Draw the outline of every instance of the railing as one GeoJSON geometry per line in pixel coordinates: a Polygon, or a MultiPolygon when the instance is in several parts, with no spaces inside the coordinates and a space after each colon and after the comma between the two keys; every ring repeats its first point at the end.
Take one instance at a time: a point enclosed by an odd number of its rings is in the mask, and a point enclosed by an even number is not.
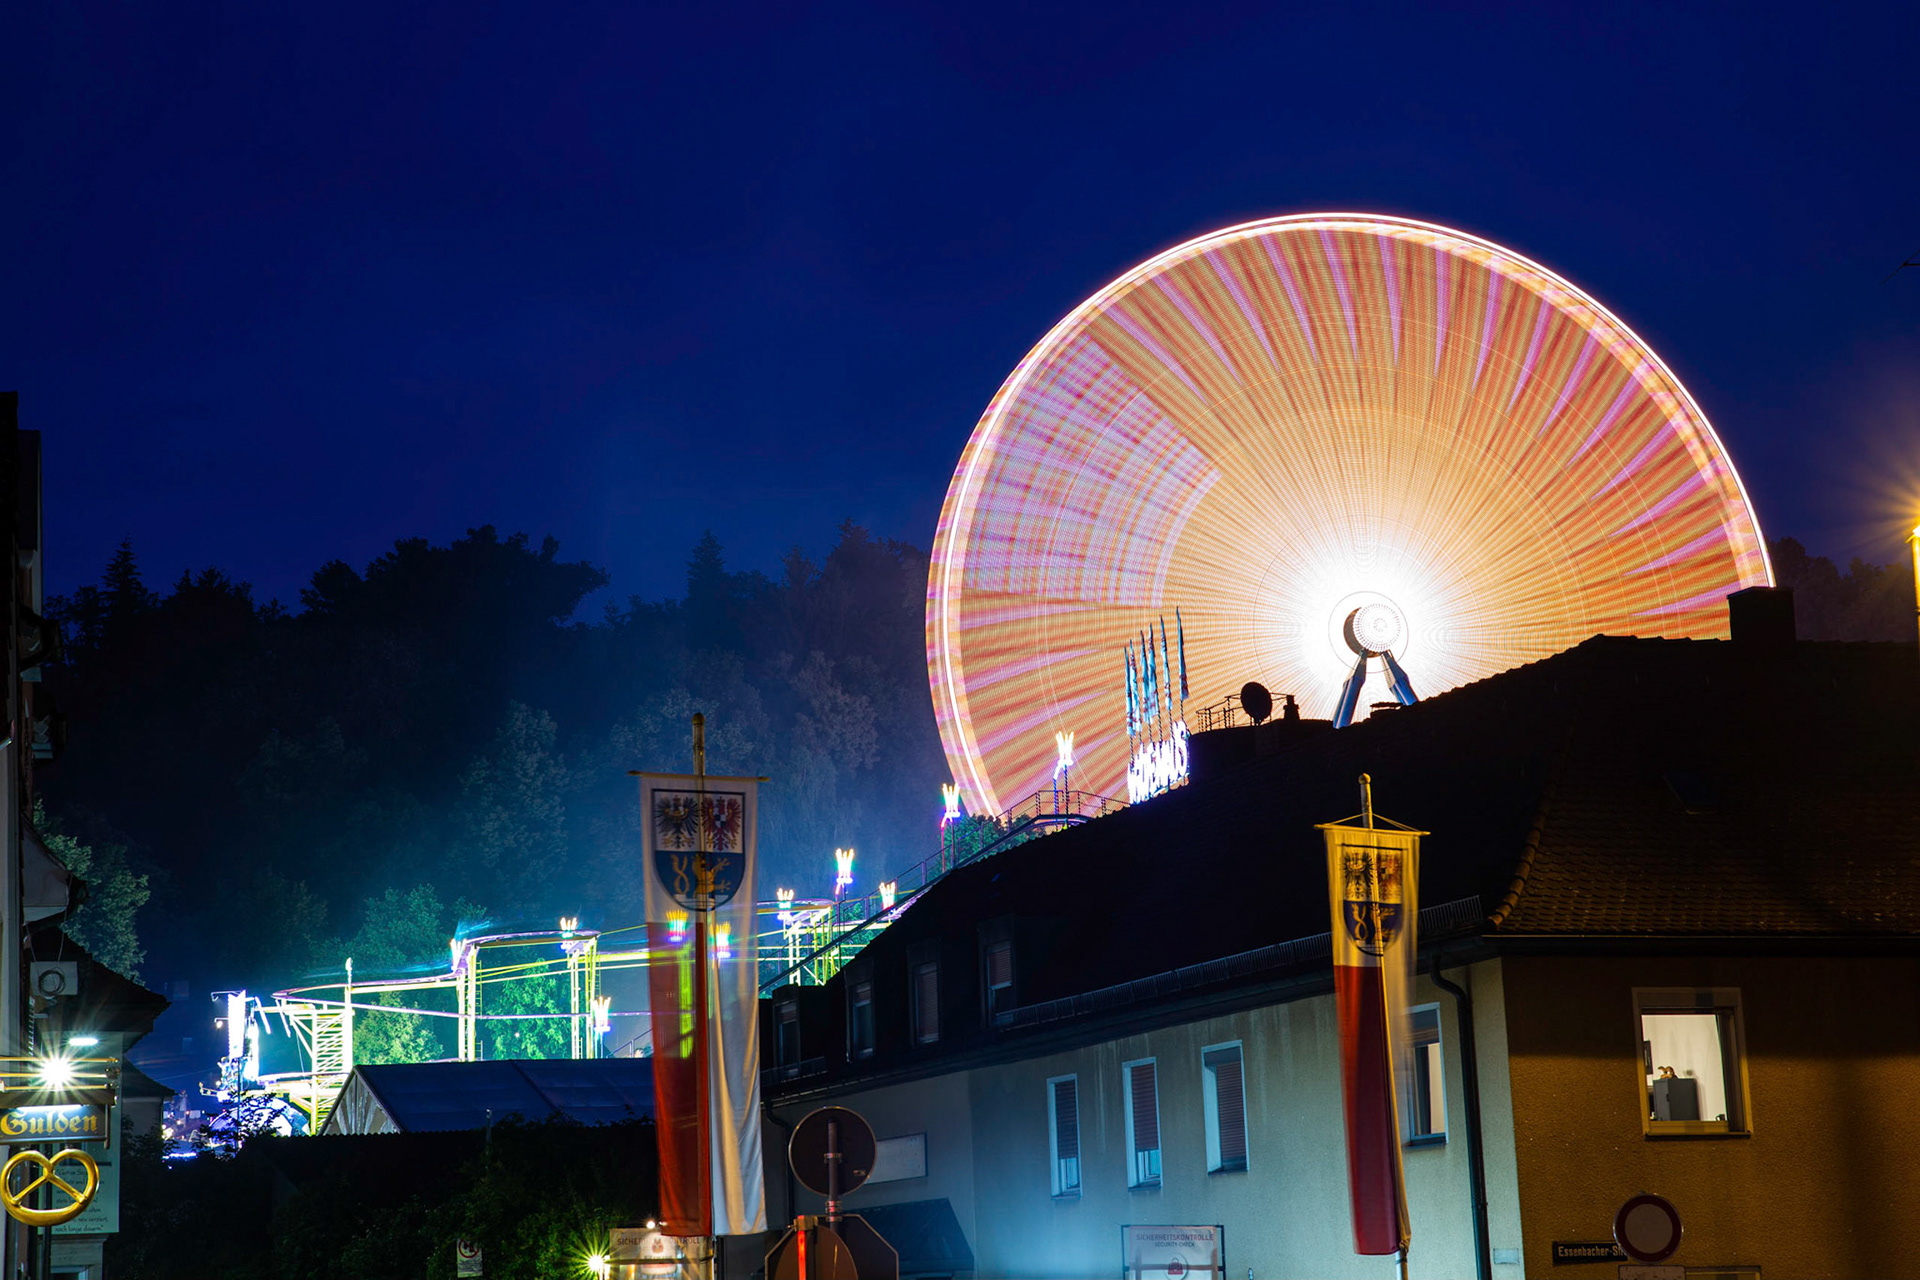
{"type": "MultiPolygon", "coordinates": [[[[1229,694],[1218,702],[1198,709],[1192,714],[1197,722],[1195,732],[1203,732],[1249,725],[1256,723],[1241,704],[1238,694],[1229,694]]],[[[1292,695],[1273,694],[1273,711],[1284,714],[1284,707],[1292,701],[1292,695]]]]}
{"type": "Polygon", "coordinates": [[[891,880],[893,891],[890,902],[879,893],[834,902],[831,906],[800,908],[800,912],[826,912],[824,919],[816,915],[803,922],[810,936],[833,935],[798,959],[778,968],[779,958],[761,963],[760,991],[763,995],[792,979],[809,986],[822,983],[937,881],[958,868],[1056,828],[1078,824],[1126,808],[1124,802],[1090,792],[1068,788],[1050,788],[1037,792],[990,821],[999,834],[974,847],[964,847],[963,832],[978,830],[979,824],[953,824],[943,830],[942,849],[891,880]]]}

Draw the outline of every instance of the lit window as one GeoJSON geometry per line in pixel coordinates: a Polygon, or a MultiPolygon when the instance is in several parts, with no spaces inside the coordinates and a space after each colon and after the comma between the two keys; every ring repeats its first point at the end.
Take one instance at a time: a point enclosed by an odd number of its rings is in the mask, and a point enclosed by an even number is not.
{"type": "Polygon", "coordinates": [[[1444,1076],[1439,1009],[1436,1004],[1411,1009],[1411,1072],[1407,1083],[1406,1126],[1408,1141],[1415,1144],[1445,1141],[1446,1119],[1444,1076]]]}
{"type": "Polygon", "coordinates": [[[1128,1101],[1126,1124],[1127,1147],[1130,1155],[1129,1187],[1158,1186],[1161,1181],[1161,1153],[1157,1101],[1156,1065],[1153,1058],[1122,1064],[1128,1101]]]}
{"type": "Polygon", "coordinates": [[[797,1003],[784,1003],[777,1006],[776,1049],[778,1066],[796,1066],[800,1059],[800,1042],[797,1003]]]}
{"type": "Polygon", "coordinates": [[[1644,1084],[1644,1131],[1651,1136],[1744,1133],[1748,1131],[1743,1035],[1738,990],[1728,988],[1674,990],[1636,989],[1634,993],[1639,1036],[1639,1068],[1644,1084]]]}
{"type": "Polygon", "coordinates": [[[851,1052],[855,1058],[871,1056],[874,1046],[873,984],[869,978],[851,982],[849,988],[849,1035],[851,1052]]]}
{"type": "Polygon", "coordinates": [[[1010,940],[1001,940],[988,944],[985,953],[987,1011],[990,1019],[1013,1008],[1013,969],[1012,944],[1010,940]]]}
{"type": "Polygon", "coordinates": [[[939,1040],[939,971],[937,962],[929,962],[916,965],[913,972],[913,1014],[915,1041],[919,1044],[930,1044],[939,1040]]]}
{"type": "Polygon", "coordinates": [[[1076,1076],[1055,1077],[1048,1081],[1051,1170],[1051,1192],[1056,1197],[1078,1195],[1080,1190],[1080,1154],[1076,1076]]]}
{"type": "Polygon", "coordinates": [[[1208,1172],[1239,1172],[1247,1170],[1247,1144],[1242,1046],[1235,1043],[1203,1049],[1203,1101],[1205,1114],[1208,1172]]]}

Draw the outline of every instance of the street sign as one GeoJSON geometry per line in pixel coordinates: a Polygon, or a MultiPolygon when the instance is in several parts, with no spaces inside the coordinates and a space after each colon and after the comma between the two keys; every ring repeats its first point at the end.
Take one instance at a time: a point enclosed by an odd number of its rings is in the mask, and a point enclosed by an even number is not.
{"type": "Polygon", "coordinates": [[[1682,1237],[1681,1220],[1674,1206],[1662,1196],[1643,1193],[1630,1198],[1617,1211],[1614,1221],[1614,1239],[1633,1262],[1652,1264],[1662,1263],[1677,1251],[1682,1237]]]}
{"type": "Polygon", "coordinates": [[[455,1256],[456,1264],[456,1277],[479,1277],[483,1276],[482,1261],[482,1251],[479,1242],[464,1238],[456,1240],[455,1256]]]}
{"type": "Polygon", "coordinates": [[[610,1262],[636,1265],[639,1277],[671,1276],[677,1273],[681,1259],[680,1241],[663,1233],[656,1228],[612,1228],[608,1256],[610,1262]]]}
{"type": "Polygon", "coordinates": [[[1556,1265],[1627,1260],[1627,1256],[1613,1240],[1599,1241],[1551,1241],[1551,1263],[1556,1265]]]}
{"type": "Polygon", "coordinates": [[[790,1164],[797,1178],[816,1194],[831,1198],[847,1195],[866,1181],[874,1165],[876,1144],[872,1128],[859,1114],[843,1107],[820,1107],[800,1121],[795,1128],[789,1146],[790,1164]],[[829,1172],[836,1161],[829,1161],[830,1152],[837,1156],[837,1185],[829,1186],[829,1172]]]}

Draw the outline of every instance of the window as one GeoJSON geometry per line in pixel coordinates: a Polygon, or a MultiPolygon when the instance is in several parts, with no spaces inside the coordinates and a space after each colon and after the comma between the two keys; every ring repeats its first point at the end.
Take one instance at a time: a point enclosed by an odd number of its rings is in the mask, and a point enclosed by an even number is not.
{"type": "Polygon", "coordinates": [[[937,962],[927,962],[916,965],[913,970],[913,1020],[915,1043],[930,1044],[939,1040],[939,968],[937,962]]]}
{"type": "Polygon", "coordinates": [[[1405,1105],[1407,1142],[1414,1144],[1444,1142],[1446,1137],[1446,1108],[1439,1006],[1427,1005],[1411,1009],[1411,1068],[1405,1105]]]}
{"type": "Polygon", "coordinates": [[[1050,1136],[1051,1174],[1051,1192],[1054,1197],[1078,1196],[1081,1184],[1077,1091],[1077,1076],[1069,1075],[1048,1080],[1048,1117],[1050,1136]]]}
{"type": "Polygon", "coordinates": [[[1743,1030],[1737,988],[1634,990],[1638,1033],[1638,1063],[1643,1082],[1643,1131],[1650,1136],[1666,1136],[1743,1134],[1749,1131],[1743,1030]]]}
{"type": "Polygon", "coordinates": [[[782,1067],[798,1065],[800,1059],[799,1027],[797,1003],[788,1002],[777,1005],[776,1047],[777,1063],[782,1067]]]}
{"type": "Polygon", "coordinates": [[[849,983],[849,1047],[851,1055],[857,1059],[872,1056],[874,1048],[873,984],[870,977],[860,977],[849,983]]]}
{"type": "Polygon", "coordinates": [[[986,1009],[990,1020],[1013,1009],[1013,957],[1011,940],[1004,939],[988,943],[985,950],[986,1009]]]}
{"type": "Polygon", "coordinates": [[[1247,1146],[1242,1048],[1238,1043],[1202,1049],[1203,1099],[1206,1126],[1207,1166],[1209,1172],[1244,1172],[1247,1168],[1247,1146]]]}
{"type": "Polygon", "coordinates": [[[1129,1187],[1159,1186],[1161,1181],[1161,1154],[1157,1102],[1156,1064],[1152,1058],[1123,1064],[1124,1081],[1127,1094],[1126,1133],[1130,1159],[1129,1187]]]}

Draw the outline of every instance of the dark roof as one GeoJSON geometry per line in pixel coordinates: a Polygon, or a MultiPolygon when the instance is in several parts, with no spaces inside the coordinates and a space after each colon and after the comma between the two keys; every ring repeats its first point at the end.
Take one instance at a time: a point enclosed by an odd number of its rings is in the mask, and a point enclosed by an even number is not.
{"type": "Polygon", "coordinates": [[[1810,643],[1756,650],[1726,642],[1593,641],[1573,653],[1588,667],[1554,772],[1510,893],[1494,906],[1497,935],[1847,938],[1920,934],[1920,830],[1913,823],[1920,759],[1920,659],[1913,645],[1810,643]]]}
{"type": "MultiPolygon", "coordinates": [[[[907,1024],[906,967],[924,957],[941,957],[942,1055],[981,1040],[978,939],[998,929],[1014,939],[1016,1001],[1023,1008],[1149,979],[1171,991],[1170,972],[1271,953],[1276,943],[1311,940],[1329,929],[1324,842],[1314,824],[1344,819],[1359,809],[1358,774],[1371,774],[1377,813],[1423,830],[1421,904],[1448,907],[1448,921],[1479,919],[1480,945],[1579,937],[1596,946],[1666,939],[1832,942],[1920,936],[1920,828],[1910,820],[1920,781],[1920,655],[1912,645],[1824,643],[1782,645],[1597,637],[1567,651],[1226,770],[1143,804],[992,856],[941,881],[852,962],[872,975],[881,1040],[868,1070],[881,1071],[915,1056],[913,1046],[886,1043],[887,1027],[907,1024]]],[[[833,1056],[845,1032],[830,1027],[803,1051],[833,1056]]],[[[1293,967],[1324,968],[1296,946],[1293,967]]],[[[1232,980],[1250,982],[1250,958],[1232,980]]],[[[825,1011],[843,1016],[837,992],[825,1011]]]]}
{"type": "Polygon", "coordinates": [[[852,1211],[862,1217],[898,1254],[900,1280],[923,1276],[949,1277],[974,1271],[974,1257],[948,1198],[942,1198],[874,1206],[854,1205],[852,1211]]]}
{"type": "Polygon", "coordinates": [[[587,1060],[515,1060],[373,1065],[357,1066],[346,1088],[365,1087],[401,1132],[417,1132],[480,1129],[514,1115],[531,1122],[561,1116],[586,1125],[616,1123],[654,1115],[651,1060],[610,1058],[587,1060]]]}
{"type": "Polygon", "coordinates": [[[56,1002],[53,1013],[59,1023],[51,1029],[60,1036],[81,1032],[116,1032],[129,1034],[128,1046],[152,1030],[155,1021],[169,1006],[170,1001],[103,964],[56,926],[43,926],[31,930],[27,961],[77,961],[79,984],[76,996],[56,1002]]]}
{"type": "Polygon", "coordinates": [[[178,1091],[154,1079],[130,1062],[123,1062],[120,1075],[122,1096],[126,1098],[145,1098],[162,1100],[176,1096],[178,1091]]]}

